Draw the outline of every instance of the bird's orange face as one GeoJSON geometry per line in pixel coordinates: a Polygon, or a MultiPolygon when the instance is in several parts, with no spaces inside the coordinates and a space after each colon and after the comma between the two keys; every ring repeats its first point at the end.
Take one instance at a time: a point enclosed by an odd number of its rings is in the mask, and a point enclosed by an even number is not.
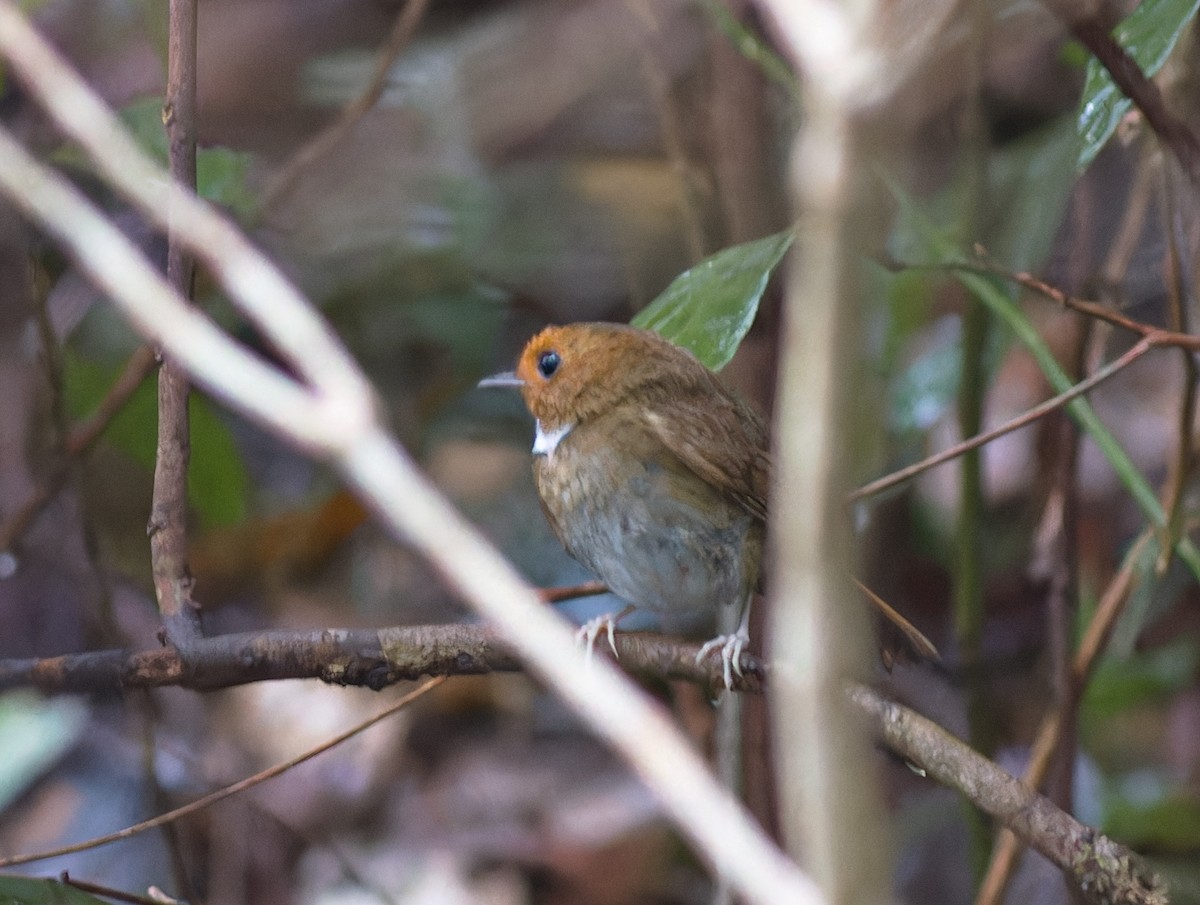
{"type": "Polygon", "coordinates": [[[485,379],[483,386],[518,386],[529,410],[538,422],[539,430],[548,433],[563,432],[619,405],[645,405],[647,388],[666,389],[680,381],[706,379],[711,376],[692,355],[652,332],[623,325],[600,323],[581,323],[548,327],[529,340],[519,358],[514,371],[485,379]]]}
{"type": "Polygon", "coordinates": [[[546,328],[528,342],[519,359],[515,373],[520,383],[522,395],[531,413],[544,429],[553,429],[576,422],[580,414],[577,410],[582,399],[604,393],[604,373],[610,369],[611,350],[606,350],[594,334],[583,325],[546,328]]]}

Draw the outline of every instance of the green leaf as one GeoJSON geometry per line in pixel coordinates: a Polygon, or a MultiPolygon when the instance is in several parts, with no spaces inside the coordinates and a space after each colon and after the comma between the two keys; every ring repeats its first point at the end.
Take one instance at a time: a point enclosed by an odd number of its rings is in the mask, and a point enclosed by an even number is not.
{"type": "Polygon", "coordinates": [[[0,695],[0,738],[4,739],[4,755],[0,759],[0,811],[25,790],[32,781],[58,759],[78,737],[83,728],[86,716],[83,706],[77,701],[70,699],[43,700],[31,692],[19,691],[0,695]]]}
{"type": "Polygon", "coordinates": [[[690,350],[711,369],[719,370],[730,360],[752,323],[772,272],[794,241],[794,234],[790,230],[725,249],[704,260],[675,279],[660,296],[631,320],[633,325],[658,332],[666,338],[690,350]]]}
{"type": "MultiPolygon", "coordinates": [[[[1113,35],[1137,63],[1148,78],[1159,71],[1200,5],[1200,0],[1143,0],[1131,14],[1114,29],[1113,35]]],[[[1078,161],[1079,168],[1083,169],[1092,161],[1114,132],[1133,104],[1117,87],[1108,71],[1094,57],[1089,60],[1086,80],[1079,111],[1077,130],[1083,142],[1078,161]]]]}
{"type": "Polygon", "coordinates": [[[942,331],[927,350],[918,356],[891,381],[888,404],[889,420],[892,430],[902,437],[924,433],[948,411],[958,390],[961,367],[960,331],[942,331]]]}
{"type": "Polygon", "coordinates": [[[244,463],[226,423],[222,420],[206,397],[193,393],[189,401],[191,452],[188,477],[188,497],[199,514],[204,528],[240,523],[245,519],[247,512],[248,478],[244,463]]]}
{"type": "Polygon", "coordinates": [[[109,905],[105,901],[94,897],[76,888],[54,880],[12,876],[0,876],[0,905],[109,905]]]}
{"type": "Polygon", "coordinates": [[[1107,649],[1113,656],[1128,657],[1134,654],[1137,641],[1147,627],[1154,624],[1177,604],[1181,596],[1194,586],[1195,579],[1176,561],[1170,562],[1165,570],[1160,570],[1162,530],[1146,534],[1143,544],[1134,551],[1134,576],[1133,585],[1121,614],[1112,632],[1107,649]]]}

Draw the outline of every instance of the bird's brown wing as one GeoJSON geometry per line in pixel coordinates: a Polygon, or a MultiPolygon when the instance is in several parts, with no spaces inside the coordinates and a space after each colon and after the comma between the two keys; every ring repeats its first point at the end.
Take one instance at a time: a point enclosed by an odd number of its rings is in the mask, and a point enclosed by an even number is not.
{"type": "Polygon", "coordinates": [[[720,385],[718,392],[683,393],[659,400],[645,409],[645,420],[657,437],[685,466],[758,519],[766,521],[770,463],[767,428],[761,417],[720,385]]]}

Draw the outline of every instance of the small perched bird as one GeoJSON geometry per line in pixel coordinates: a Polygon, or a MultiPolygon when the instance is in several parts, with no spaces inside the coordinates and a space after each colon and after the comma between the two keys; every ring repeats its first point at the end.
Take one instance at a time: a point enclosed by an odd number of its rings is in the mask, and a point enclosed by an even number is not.
{"type": "Polygon", "coordinates": [[[697,617],[712,617],[722,605],[742,608],[742,627],[736,635],[714,639],[700,653],[721,649],[726,686],[730,685],[746,640],[745,616],[749,599],[760,584],[769,479],[768,432],[763,420],[690,353],[654,333],[629,326],[603,323],[584,323],[544,329],[527,343],[514,371],[486,378],[480,386],[517,386],[536,422],[533,471],[542,507],[553,530],[569,552],[631,606],[617,615],[594,620],[582,629],[590,648],[602,630],[613,645],[613,624],[635,606],[651,609],[674,621],[695,622],[697,617]]]}

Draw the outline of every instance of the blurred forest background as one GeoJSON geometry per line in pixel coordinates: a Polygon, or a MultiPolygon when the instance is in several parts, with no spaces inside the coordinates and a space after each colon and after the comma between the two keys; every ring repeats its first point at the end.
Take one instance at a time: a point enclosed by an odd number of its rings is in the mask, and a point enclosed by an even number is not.
{"type": "MultiPolygon", "coordinates": [[[[529,472],[530,423],[516,394],[475,391],[479,377],[508,368],[526,338],[546,323],[631,319],[683,272],[713,253],[790,227],[787,169],[799,118],[796,81],[757,7],[734,0],[484,0],[406,5],[389,0],[203,0],[199,20],[199,190],[231,213],[326,316],[379,387],[397,433],[442,489],[540,586],[572,585],[590,577],[559,548],[539,512],[529,472]],[[305,162],[301,149],[367,90],[390,41],[395,49],[373,103],[325,155],[305,162]],[[400,15],[416,25],[408,41],[394,40],[400,15]]],[[[1012,3],[896,3],[888,13],[910,51],[890,96],[870,117],[872,172],[864,172],[862,394],[852,418],[861,441],[848,454],[861,484],[1020,414],[1061,389],[1049,359],[1077,380],[1132,348],[1137,336],[1066,309],[1018,271],[1147,324],[1188,332],[1200,249],[1196,187],[1137,114],[1089,81],[1088,53],[1043,5],[1012,3]],[[1081,95],[1102,106],[1110,128],[1080,135],[1081,95]]],[[[1080,703],[1048,792],[1084,820],[1152,858],[1186,901],[1200,901],[1200,608],[1195,567],[1167,553],[1195,522],[1194,363],[1188,353],[1160,348],[1090,393],[1096,416],[1079,432],[1061,411],[988,444],[980,455],[855,501],[864,580],[938,644],[944,662],[879,664],[882,686],[1019,775],[1046,710],[1063,697],[1072,646],[1117,574],[1129,578],[1124,612],[1080,703]]],[[[262,787],[156,833],[22,869],[214,903],[690,903],[711,901],[712,884],[641,785],[551,697],[521,673],[455,678],[405,714],[262,787]]],[[[147,536],[156,418],[154,381],[145,381],[33,522],[12,531],[13,517],[53,475],[71,425],[95,409],[140,341],[62,255],[4,206],[0,227],[0,658],[158,645],[147,536]]],[[[399,692],[268,681],[203,695],[181,689],[46,700],[20,689],[0,699],[0,854],[31,852],[117,829],[291,756],[366,717],[399,692]]],[[[198,395],[193,401],[191,568],[207,634],[257,629],[426,624],[473,618],[420,560],[383,535],[329,473],[198,395]]],[[[167,7],[142,0],[51,0],[28,5],[37,24],[161,157],[167,7]]],[[[900,902],[971,902],[993,830],[956,797],[882,756],[900,902]]],[[[11,79],[4,79],[0,118],[40,155],[66,172],[159,259],[164,240],[117,200],[11,79]]],[[[1142,32],[1170,110],[1200,129],[1194,3],[1161,2],[1142,32]]],[[[780,296],[773,283],[725,378],[764,411],[771,411],[780,296]]],[[[763,723],[749,701],[746,798],[769,828],[775,821],[763,723]]],[[[648,682],[705,751],[714,727],[708,689],[648,682]]],[[[1010,885],[1009,902],[1067,902],[1057,871],[1031,853],[1010,885]]],[[[247,342],[257,342],[202,273],[196,300],[247,342]]],[[[577,620],[615,608],[595,597],[563,606],[577,620]]],[[[1103,13],[1115,26],[1136,4],[1109,3],[1103,13]]]]}

